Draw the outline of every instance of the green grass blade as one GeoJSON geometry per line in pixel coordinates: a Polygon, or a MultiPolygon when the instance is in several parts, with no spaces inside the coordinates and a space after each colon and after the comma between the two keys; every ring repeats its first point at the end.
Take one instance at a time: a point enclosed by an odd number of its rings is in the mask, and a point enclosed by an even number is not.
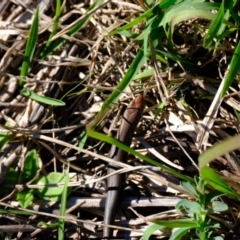
{"type": "Polygon", "coordinates": [[[229,138],[225,140],[214,145],[213,147],[209,148],[199,156],[199,166],[200,170],[204,167],[208,165],[211,161],[213,161],[217,158],[222,156],[227,153],[239,148],[240,148],[240,135],[236,135],[236,136],[229,138]]]}
{"type": "Polygon", "coordinates": [[[41,96],[25,88],[23,88],[20,92],[21,94],[34,100],[38,102],[53,106],[65,106],[65,103],[63,101],[56,99],[51,98],[49,97],[41,96]]]}
{"type": "Polygon", "coordinates": [[[7,121],[4,126],[6,126],[6,128],[2,127],[3,130],[7,130],[6,131],[0,131],[0,153],[2,149],[5,145],[6,144],[14,138],[14,134],[13,136],[8,130],[7,132],[8,126],[9,128],[9,124],[7,121]]]}
{"type": "Polygon", "coordinates": [[[85,144],[87,140],[87,133],[85,130],[81,132],[83,133],[80,134],[80,140],[78,146],[80,148],[84,148],[85,144]]]}
{"type": "MultiPolygon", "coordinates": [[[[50,41],[52,37],[56,34],[59,24],[59,21],[61,13],[61,0],[56,0],[56,8],[54,20],[52,31],[46,44],[46,49],[51,43],[51,41],[50,41]]],[[[44,50],[45,52],[45,49],[44,50]]]]}
{"type": "Polygon", "coordinates": [[[203,10],[185,10],[180,13],[172,18],[171,25],[171,32],[172,34],[174,30],[174,26],[179,23],[183,21],[184,20],[191,18],[201,18],[211,20],[213,20],[215,17],[216,16],[211,13],[209,13],[203,10]]]}
{"type": "Polygon", "coordinates": [[[203,46],[206,48],[207,48],[212,44],[213,40],[216,36],[220,28],[223,23],[224,17],[224,0],[223,0],[218,12],[217,16],[216,16],[214,21],[213,22],[204,38],[203,42],[203,46]]]}
{"type": "Polygon", "coordinates": [[[86,80],[87,82],[87,78],[88,80],[90,76],[87,76],[75,86],[72,88],[61,97],[61,101],[62,100],[67,96],[71,96],[71,94],[74,95],[74,90],[78,89],[80,85],[81,86],[86,80]]]}
{"type": "MultiPolygon", "coordinates": [[[[69,163],[68,166],[67,171],[66,173],[64,186],[62,195],[61,199],[60,216],[65,216],[66,214],[67,195],[68,190],[69,174],[69,163]]],[[[64,235],[65,221],[64,219],[60,219],[59,221],[58,230],[58,240],[64,240],[64,235]]]]}
{"type": "Polygon", "coordinates": [[[27,212],[22,210],[18,210],[4,209],[0,209],[0,213],[5,214],[9,214],[9,215],[13,214],[28,215],[36,215],[33,213],[27,212]]]}
{"type": "Polygon", "coordinates": [[[197,222],[194,221],[194,219],[189,218],[187,219],[170,220],[154,220],[153,222],[158,224],[161,225],[162,225],[169,228],[180,228],[184,227],[189,228],[193,228],[197,227],[197,222]]]}
{"type": "Polygon", "coordinates": [[[240,43],[239,41],[236,49],[234,53],[230,63],[229,70],[225,79],[225,82],[222,91],[221,96],[223,97],[226,93],[229,87],[236,76],[240,68],[239,69],[240,63],[240,43]]]}
{"type": "Polygon", "coordinates": [[[35,149],[33,149],[28,152],[25,158],[23,167],[21,177],[19,181],[19,183],[25,184],[28,181],[32,180],[37,174],[37,172],[39,168],[39,160],[38,155],[35,149]]]}
{"type": "Polygon", "coordinates": [[[142,66],[146,60],[146,56],[144,56],[144,52],[140,49],[135,58],[131,64],[127,72],[116,88],[104,103],[101,110],[97,115],[93,121],[89,123],[86,127],[88,129],[93,129],[101,123],[101,122],[108,113],[117,102],[120,97],[122,93],[128,86],[133,78],[139,71],[142,66]]]}
{"type": "Polygon", "coordinates": [[[30,64],[32,60],[36,45],[37,41],[38,34],[39,20],[39,7],[37,7],[35,14],[30,30],[27,42],[24,56],[24,60],[21,67],[20,80],[20,87],[23,87],[25,78],[27,76],[30,64]]]}
{"type": "Polygon", "coordinates": [[[194,182],[192,178],[186,176],[168,167],[138,152],[125,145],[121,142],[113,138],[103,134],[96,132],[92,130],[88,130],[90,131],[87,131],[88,136],[108,143],[112,145],[114,145],[123,150],[149,163],[158,167],[175,176],[190,182],[192,183],[194,182]]]}
{"type": "MultiPolygon", "coordinates": [[[[153,9],[150,9],[148,10],[144,13],[138,17],[136,18],[131,22],[111,32],[109,35],[120,34],[122,33],[120,32],[126,32],[124,31],[139,24],[143,21],[145,21],[147,17],[150,17],[153,13],[153,9]]],[[[158,6],[157,7],[158,9],[158,6]]]]}
{"type": "Polygon", "coordinates": [[[204,180],[211,186],[215,189],[223,193],[237,198],[240,199],[240,195],[236,192],[220,177],[214,170],[207,166],[206,166],[202,168],[200,172],[202,179],[204,180]]]}
{"type": "Polygon", "coordinates": [[[130,28],[135,26],[143,21],[146,21],[146,19],[151,17],[152,16],[156,16],[160,14],[163,14],[166,9],[167,9],[178,2],[180,1],[178,0],[163,0],[152,8],[148,10],[142,14],[138,17],[136,18],[131,22],[121,27],[110,33],[110,35],[119,34],[121,34],[121,32],[126,30],[130,28]]]}
{"type": "Polygon", "coordinates": [[[154,69],[152,68],[150,68],[146,70],[145,71],[135,75],[132,80],[135,80],[143,78],[151,77],[154,73],[154,69]]]}
{"type": "Polygon", "coordinates": [[[33,195],[33,191],[32,189],[28,190],[30,189],[23,189],[22,191],[17,193],[17,200],[22,207],[25,208],[29,207],[33,202],[34,197],[33,195]]]}
{"type": "MultiPolygon", "coordinates": [[[[60,38],[55,41],[50,43],[40,55],[42,59],[43,58],[44,58],[57,49],[63,45],[68,40],[61,38],[60,38]]],[[[71,28],[67,33],[69,36],[73,36],[78,32],[88,23],[91,18],[93,14],[88,14],[90,15],[86,15],[86,17],[82,19],[71,28]]],[[[104,0],[96,0],[89,8],[87,13],[91,10],[92,10],[102,4],[104,0]]]]}

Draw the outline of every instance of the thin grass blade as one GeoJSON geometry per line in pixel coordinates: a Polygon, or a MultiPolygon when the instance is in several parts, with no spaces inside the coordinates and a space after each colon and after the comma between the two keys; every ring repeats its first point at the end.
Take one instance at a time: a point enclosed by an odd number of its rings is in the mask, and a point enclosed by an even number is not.
{"type": "Polygon", "coordinates": [[[92,130],[88,130],[87,132],[88,136],[108,143],[117,147],[143,160],[164,170],[169,173],[174,175],[175,176],[190,182],[192,183],[194,182],[192,178],[186,176],[168,167],[138,152],[125,145],[121,142],[113,138],[103,134],[97,132],[92,130]]]}
{"type": "Polygon", "coordinates": [[[20,87],[23,87],[25,79],[26,75],[27,76],[30,65],[31,62],[33,57],[37,41],[38,34],[39,20],[39,7],[37,7],[35,14],[30,30],[27,42],[24,56],[24,60],[21,67],[20,80],[20,87]]]}
{"type": "Polygon", "coordinates": [[[89,123],[86,127],[88,129],[93,129],[101,123],[101,122],[108,113],[117,102],[121,95],[124,91],[129,85],[135,75],[140,69],[146,60],[146,56],[144,56],[144,52],[140,49],[138,53],[129,68],[127,72],[123,78],[119,83],[116,88],[104,103],[101,110],[97,115],[93,121],[89,123]]]}
{"type": "MultiPolygon", "coordinates": [[[[66,211],[67,197],[69,177],[69,163],[68,166],[65,178],[64,186],[61,199],[60,216],[64,216],[66,215],[66,211]]],[[[65,236],[64,232],[65,226],[65,221],[64,219],[60,219],[59,221],[58,230],[58,240],[64,240],[64,236],[65,236]]]]}
{"type": "Polygon", "coordinates": [[[34,100],[40,103],[41,103],[53,106],[65,106],[65,103],[63,101],[56,99],[48,97],[42,96],[39,95],[25,88],[23,88],[20,92],[21,94],[34,100]]]}
{"type": "Polygon", "coordinates": [[[225,95],[234,79],[239,71],[240,67],[240,43],[239,41],[236,49],[233,55],[232,59],[230,63],[229,70],[225,79],[225,82],[222,91],[221,96],[223,97],[225,95]]]}
{"type": "MultiPolygon", "coordinates": [[[[50,43],[46,48],[41,54],[41,58],[44,58],[54,51],[60,47],[64,44],[65,44],[67,40],[63,38],[60,38],[55,41],[50,43]]],[[[88,23],[91,18],[93,14],[89,14],[91,15],[88,15],[73,26],[67,33],[69,36],[73,36],[78,32],[88,23]]],[[[93,9],[97,7],[103,3],[105,1],[103,0],[96,0],[95,3],[92,4],[88,10],[88,12],[93,9]]]]}

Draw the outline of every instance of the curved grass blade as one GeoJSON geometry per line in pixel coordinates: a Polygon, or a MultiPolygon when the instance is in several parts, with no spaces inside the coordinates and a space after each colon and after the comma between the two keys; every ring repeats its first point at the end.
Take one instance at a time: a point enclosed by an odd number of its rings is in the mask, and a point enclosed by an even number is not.
{"type": "Polygon", "coordinates": [[[191,227],[182,227],[184,228],[179,228],[179,229],[173,232],[169,240],[177,240],[182,239],[182,237],[188,233],[191,229],[194,229],[191,227]]]}
{"type": "Polygon", "coordinates": [[[222,156],[227,153],[239,148],[240,146],[240,135],[236,135],[236,136],[229,138],[223,141],[216,144],[212,147],[208,149],[199,156],[199,164],[200,172],[203,167],[207,166],[207,164],[219,157],[222,156]]]}
{"type": "Polygon", "coordinates": [[[29,67],[32,60],[36,45],[37,41],[38,34],[39,20],[39,5],[36,10],[34,18],[30,29],[28,38],[24,55],[24,60],[21,67],[20,80],[20,87],[23,87],[25,78],[27,76],[29,67]]]}
{"type": "Polygon", "coordinates": [[[180,219],[178,220],[156,220],[155,219],[154,224],[150,225],[144,232],[143,238],[144,240],[148,240],[152,234],[156,231],[167,227],[168,228],[180,228],[185,230],[181,232],[178,232],[178,234],[172,234],[171,238],[169,239],[181,239],[176,237],[183,236],[189,231],[189,230],[197,227],[197,223],[192,219],[180,219]]]}
{"type": "Polygon", "coordinates": [[[175,15],[171,20],[171,31],[173,34],[174,28],[174,26],[179,23],[183,21],[184,20],[191,18],[201,18],[211,20],[213,20],[215,17],[216,16],[211,13],[209,13],[203,10],[185,10],[180,13],[175,15]]]}
{"type": "Polygon", "coordinates": [[[153,224],[149,226],[144,232],[143,236],[143,240],[148,240],[155,231],[159,230],[164,228],[164,226],[160,226],[159,224],[153,224]]]}

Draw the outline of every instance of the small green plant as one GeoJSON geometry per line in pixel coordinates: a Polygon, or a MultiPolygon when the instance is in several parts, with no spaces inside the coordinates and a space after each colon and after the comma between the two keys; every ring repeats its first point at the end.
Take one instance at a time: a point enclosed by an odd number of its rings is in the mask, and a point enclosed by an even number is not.
{"type": "MultiPolygon", "coordinates": [[[[67,187],[67,190],[65,189],[66,181],[68,181],[68,176],[62,173],[56,172],[49,173],[46,177],[40,174],[38,176],[39,168],[39,160],[37,152],[34,149],[28,152],[25,158],[22,171],[20,174],[13,169],[10,169],[6,177],[0,186],[12,185],[12,186],[18,183],[22,184],[26,184],[32,181],[34,184],[39,185],[39,188],[30,189],[32,188],[26,188],[17,193],[17,199],[21,206],[25,208],[29,207],[37,195],[41,199],[43,199],[55,202],[62,201],[62,195],[64,194],[65,197],[69,195],[71,191],[71,188],[67,187]],[[61,184],[64,186],[59,186],[56,184],[61,184]]],[[[1,194],[10,193],[13,189],[13,187],[9,188],[2,187],[0,193],[1,194]]]]}
{"type": "Polygon", "coordinates": [[[216,229],[220,228],[220,224],[212,220],[209,216],[209,214],[222,212],[227,210],[228,206],[224,203],[215,199],[217,199],[224,194],[216,190],[210,191],[207,190],[207,183],[203,180],[196,177],[195,180],[195,186],[188,182],[182,182],[181,185],[189,194],[191,196],[191,200],[187,199],[182,200],[176,205],[176,209],[184,211],[186,214],[186,218],[177,220],[169,220],[165,221],[159,220],[154,221],[154,224],[147,228],[144,234],[144,240],[147,240],[157,229],[170,228],[174,229],[179,228],[171,234],[170,240],[175,240],[179,239],[185,235],[189,234],[191,235],[190,239],[210,240],[219,240],[224,239],[220,236],[217,236],[216,229]]]}

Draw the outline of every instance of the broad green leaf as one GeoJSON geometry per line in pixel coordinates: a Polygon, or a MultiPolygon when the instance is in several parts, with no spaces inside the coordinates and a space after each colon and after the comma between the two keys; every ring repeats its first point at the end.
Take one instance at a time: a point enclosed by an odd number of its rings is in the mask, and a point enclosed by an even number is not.
{"type": "Polygon", "coordinates": [[[28,181],[32,179],[36,176],[38,168],[39,168],[39,159],[37,153],[35,149],[29,151],[24,162],[23,171],[23,177],[24,181],[28,181]]]}
{"type": "Polygon", "coordinates": [[[24,84],[25,77],[27,76],[29,67],[33,57],[37,41],[38,34],[39,18],[39,7],[37,7],[35,14],[30,30],[27,42],[24,56],[24,60],[22,64],[20,76],[20,86],[22,87],[24,84]]]}
{"type": "Polygon", "coordinates": [[[149,226],[144,232],[143,236],[143,240],[148,240],[152,234],[156,231],[161,229],[165,227],[163,226],[158,225],[160,224],[153,224],[149,226]]]}
{"type": "MultiPolygon", "coordinates": [[[[201,205],[198,203],[194,201],[190,201],[186,199],[185,199],[181,200],[181,201],[177,203],[176,208],[176,209],[180,210],[184,210],[183,209],[192,215],[195,214],[200,214],[202,209],[201,205]]],[[[190,226],[186,226],[184,227],[188,227],[190,226]]]]}
{"type": "Polygon", "coordinates": [[[189,182],[181,182],[181,186],[192,196],[193,196],[197,198],[199,197],[197,192],[196,191],[195,187],[189,182]]]}
{"type": "Polygon", "coordinates": [[[224,203],[219,201],[213,201],[211,205],[212,212],[217,213],[225,211],[229,210],[228,209],[228,208],[227,204],[224,203]]]}
{"type": "Polygon", "coordinates": [[[33,195],[33,191],[28,189],[25,189],[23,190],[17,194],[17,199],[20,204],[23,208],[25,208],[29,207],[32,203],[34,197],[33,195]]]}
{"type": "Polygon", "coordinates": [[[12,191],[14,188],[14,187],[18,182],[19,177],[19,173],[17,172],[12,168],[10,168],[5,177],[4,178],[4,179],[0,185],[0,194],[4,193],[8,193],[12,191]]]}
{"type": "Polygon", "coordinates": [[[34,100],[41,103],[53,106],[65,106],[65,103],[63,101],[55,99],[49,97],[41,96],[25,88],[23,88],[20,92],[21,94],[34,100]]]}
{"type": "MultiPolygon", "coordinates": [[[[61,186],[54,187],[48,186],[45,187],[36,189],[34,189],[34,193],[36,193],[39,197],[43,199],[48,200],[55,202],[60,201],[63,193],[64,188],[65,187],[61,186]]],[[[61,184],[65,184],[65,178],[68,177],[64,174],[56,172],[52,172],[47,176],[42,176],[34,182],[38,185],[42,185],[61,184]]],[[[71,190],[71,188],[68,188],[68,194],[70,194],[71,190]]]]}
{"type": "Polygon", "coordinates": [[[225,240],[220,236],[214,236],[216,237],[212,237],[211,240],[225,240]]]}
{"type": "Polygon", "coordinates": [[[169,240],[177,240],[182,239],[183,236],[187,234],[190,230],[194,228],[195,227],[186,227],[184,228],[185,227],[178,229],[172,233],[171,238],[170,236],[169,240]]]}

